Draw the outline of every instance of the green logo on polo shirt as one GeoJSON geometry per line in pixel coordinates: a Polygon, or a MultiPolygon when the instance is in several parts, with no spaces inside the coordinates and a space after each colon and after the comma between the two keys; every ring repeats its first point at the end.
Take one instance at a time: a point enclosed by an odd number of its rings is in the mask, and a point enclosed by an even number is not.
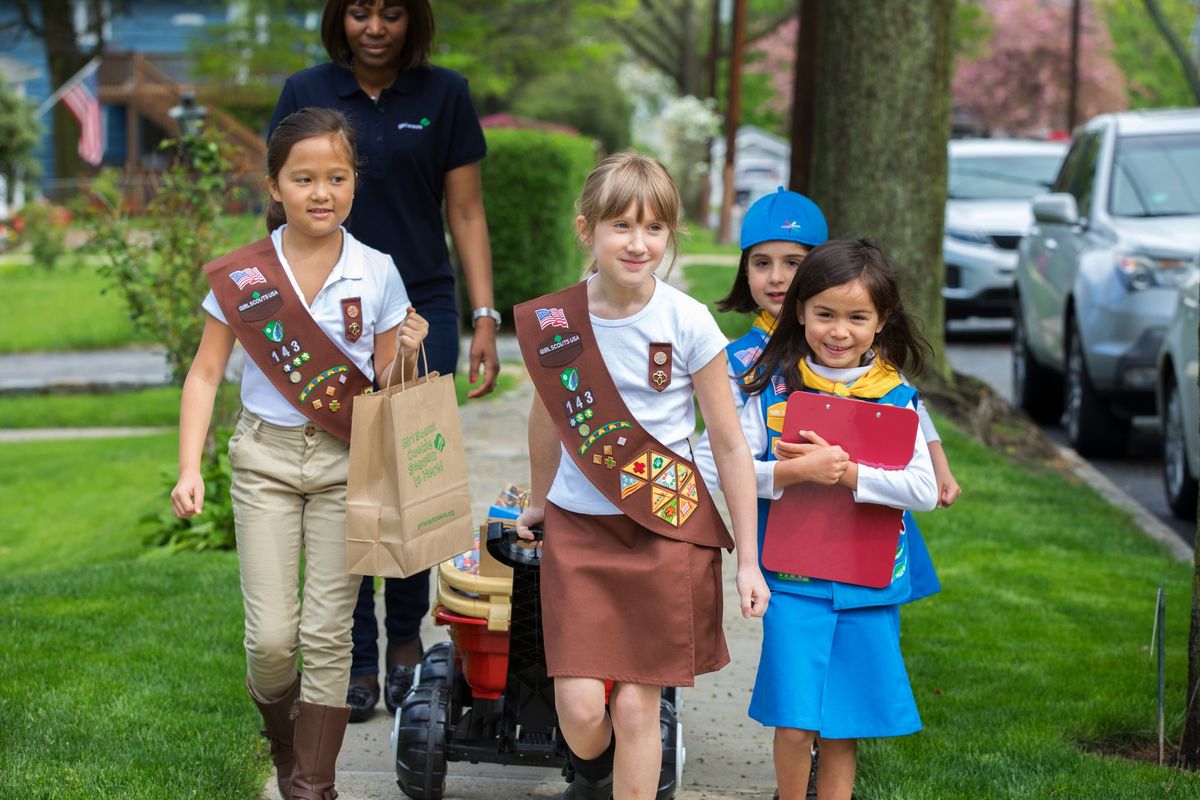
{"type": "Polygon", "coordinates": [[[398,123],[397,128],[400,130],[408,129],[417,130],[423,130],[433,123],[426,116],[420,119],[419,123],[403,122],[398,123]]]}
{"type": "Polygon", "coordinates": [[[423,127],[428,127],[431,123],[431,121],[427,118],[423,117],[420,121],[420,125],[423,127]]]}

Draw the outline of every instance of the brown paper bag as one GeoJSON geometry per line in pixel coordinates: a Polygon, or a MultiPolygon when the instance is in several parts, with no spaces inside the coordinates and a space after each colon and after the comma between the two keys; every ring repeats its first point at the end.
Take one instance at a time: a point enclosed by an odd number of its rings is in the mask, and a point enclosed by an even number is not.
{"type": "Polygon", "coordinates": [[[474,547],[474,535],[463,438],[452,377],[435,374],[354,398],[347,494],[347,571],[351,574],[406,578],[474,547]]]}

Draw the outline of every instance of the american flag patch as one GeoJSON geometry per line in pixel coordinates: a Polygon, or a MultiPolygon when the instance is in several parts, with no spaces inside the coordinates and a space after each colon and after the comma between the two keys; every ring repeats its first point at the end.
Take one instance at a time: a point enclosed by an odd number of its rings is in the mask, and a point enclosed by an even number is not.
{"type": "Polygon", "coordinates": [[[250,267],[244,270],[236,270],[231,273],[229,277],[236,283],[239,289],[244,289],[253,284],[265,284],[268,282],[257,267],[250,267]]]}
{"type": "Polygon", "coordinates": [[[755,346],[738,351],[734,353],[734,357],[745,367],[749,366],[762,354],[762,347],[755,346]]]}
{"type": "Polygon", "coordinates": [[[780,375],[774,375],[771,380],[774,392],[779,396],[785,396],[789,393],[786,384],[785,378],[780,375]]]}
{"type": "Polygon", "coordinates": [[[535,310],[535,313],[541,329],[546,329],[547,327],[554,326],[566,328],[569,326],[562,308],[540,308],[535,310]]]}

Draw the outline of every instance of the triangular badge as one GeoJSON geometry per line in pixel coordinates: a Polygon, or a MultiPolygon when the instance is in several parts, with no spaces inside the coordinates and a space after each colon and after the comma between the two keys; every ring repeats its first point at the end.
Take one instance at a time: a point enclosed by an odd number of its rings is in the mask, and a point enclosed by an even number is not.
{"type": "Polygon", "coordinates": [[[620,494],[622,501],[646,485],[646,481],[640,479],[627,474],[619,474],[620,482],[620,494]]]}
{"type": "Polygon", "coordinates": [[[669,465],[658,474],[654,481],[656,485],[673,490],[677,489],[676,474],[676,465],[669,465]]]}
{"type": "Polygon", "coordinates": [[[679,503],[678,524],[681,525],[688,519],[697,507],[696,503],[684,497],[680,497],[679,503]]]}
{"type": "Polygon", "coordinates": [[[695,479],[693,478],[682,485],[680,490],[680,495],[693,501],[698,501],[698,493],[695,479]]]}
{"type": "Polygon", "coordinates": [[[649,453],[643,453],[623,467],[621,471],[646,480],[649,476],[649,453]]]}
{"type": "Polygon", "coordinates": [[[673,458],[656,452],[650,451],[650,457],[651,479],[655,478],[667,467],[673,463],[673,458]]]}
{"type": "Polygon", "coordinates": [[[686,483],[688,479],[692,474],[692,470],[680,463],[676,463],[677,480],[677,484],[682,485],[686,483]]]}
{"type": "Polygon", "coordinates": [[[677,497],[673,496],[661,508],[656,511],[656,516],[668,522],[677,528],[680,523],[679,506],[678,508],[679,501],[677,497]]]}
{"type": "Polygon", "coordinates": [[[652,486],[652,500],[651,507],[652,513],[657,513],[667,502],[675,497],[675,494],[671,492],[656,486],[652,486]]]}

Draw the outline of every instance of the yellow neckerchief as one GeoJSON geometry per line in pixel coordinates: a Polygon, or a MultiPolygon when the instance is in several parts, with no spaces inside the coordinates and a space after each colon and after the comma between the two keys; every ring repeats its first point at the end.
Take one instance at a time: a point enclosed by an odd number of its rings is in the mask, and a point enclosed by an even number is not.
{"type": "Polygon", "coordinates": [[[768,335],[773,334],[777,322],[777,318],[765,310],[760,309],[754,320],[752,326],[760,329],[768,335]]]}
{"type": "Polygon", "coordinates": [[[802,358],[799,363],[799,368],[804,385],[808,388],[843,397],[856,397],[866,399],[879,399],[903,382],[899,373],[894,367],[879,358],[875,359],[868,371],[849,385],[833,381],[817,374],[807,363],[807,358],[802,358]]]}

